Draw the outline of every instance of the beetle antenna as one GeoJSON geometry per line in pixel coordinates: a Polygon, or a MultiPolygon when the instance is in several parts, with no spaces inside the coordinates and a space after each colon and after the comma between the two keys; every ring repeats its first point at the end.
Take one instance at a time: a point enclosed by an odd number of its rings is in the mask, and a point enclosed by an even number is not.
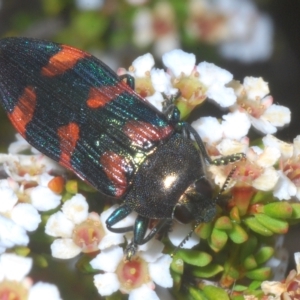
{"type": "MultiPolygon", "coordinates": [[[[217,195],[214,200],[214,201],[216,204],[218,200],[223,192],[226,190],[233,175],[236,170],[237,166],[233,166],[232,170],[231,170],[226,179],[222,187],[217,195]]],[[[196,228],[198,227],[201,222],[197,222],[193,227],[192,229],[180,243],[173,251],[171,254],[171,257],[175,257],[174,256],[181,247],[186,243],[193,233],[196,228]]]]}
{"type": "Polygon", "coordinates": [[[180,243],[173,251],[171,254],[171,257],[175,257],[174,256],[181,247],[182,249],[182,246],[186,243],[193,233],[196,228],[197,228],[200,223],[201,222],[197,222],[193,227],[192,229],[180,243]]]}
{"type": "Polygon", "coordinates": [[[233,175],[237,168],[237,166],[233,166],[232,170],[231,170],[226,179],[222,187],[219,192],[215,198],[214,202],[215,202],[216,204],[219,199],[222,193],[226,190],[233,175]]]}

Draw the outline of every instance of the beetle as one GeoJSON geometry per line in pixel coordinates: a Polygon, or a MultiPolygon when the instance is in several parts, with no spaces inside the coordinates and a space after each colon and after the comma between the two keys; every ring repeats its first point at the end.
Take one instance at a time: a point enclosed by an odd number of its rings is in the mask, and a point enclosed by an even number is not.
{"type": "Polygon", "coordinates": [[[0,92],[1,102],[10,120],[17,130],[32,146],[70,170],[104,194],[121,199],[123,203],[106,220],[107,229],[118,234],[133,230],[133,241],[126,247],[125,254],[128,260],[135,254],[138,246],[147,242],[172,221],[174,218],[183,223],[194,221],[196,225],[214,219],[216,212],[216,202],[212,201],[213,188],[207,177],[206,168],[208,164],[224,164],[241,159],[243,154],[238,154],[213,160],[208,156],[203,142],[195,130],[186,122],[181,121],[179,111],[171,100],[162,113],[134,91],[134,79],[128,75],[119,76],[102,62],[88,53],[66,45],[29,38],[5,38],[0,41],[0,92]],[[123,228],[113,227],[133,211],[138,213],[134,226],[123,228]],[[156,224],[147,235],[146,233],[150,219],[158,219],[156,224]]]}

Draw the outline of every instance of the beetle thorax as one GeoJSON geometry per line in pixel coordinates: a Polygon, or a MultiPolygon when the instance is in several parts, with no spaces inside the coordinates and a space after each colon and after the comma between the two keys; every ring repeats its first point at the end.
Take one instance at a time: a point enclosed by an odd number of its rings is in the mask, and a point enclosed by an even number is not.
{"type": "Polygon", "coordinates": [[[183,135],[175,134],[166,142],[158,146],[157,150],[153,154],[148,157],[139,169],[135,176],[130,190],[125,198],[125,203],[139,214],[149,218],[157,219],[166,218],[172,218],[174,209],[182,195],[192,183],[205,174],[201,157],[197,149],[192,141],[181,136],[183,135]]]}

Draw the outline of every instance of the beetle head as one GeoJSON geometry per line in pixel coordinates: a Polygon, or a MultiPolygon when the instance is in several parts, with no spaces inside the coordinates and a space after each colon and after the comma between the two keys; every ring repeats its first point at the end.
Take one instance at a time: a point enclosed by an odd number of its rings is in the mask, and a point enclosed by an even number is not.
{"type": "Polygon", "coordinates": [[[196,221],[196,223],[207,222],[211,221],[215,217],[216,213],[216,203],[213,199],[213,189],[210,182],[204,177],[202,177],[189,186],[185,193],[181,197],[174,211],[174,216],[179,222],[184,223],[188,223],[192,221],[196,221]]]}

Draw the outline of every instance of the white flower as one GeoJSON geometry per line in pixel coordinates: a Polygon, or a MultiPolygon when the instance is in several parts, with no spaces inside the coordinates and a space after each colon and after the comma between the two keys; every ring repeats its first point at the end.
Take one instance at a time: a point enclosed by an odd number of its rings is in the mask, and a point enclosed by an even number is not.
{"type": "Polygon", "coordinates": [[[1,252],[2,252],[7,248],[11,248],[17,245],[20,246],[26,246],[29,242],[29,238],[25,229],[22,227],[16,224],[10,219],[0,214],[0,244],[1,252]]]}
{"type": "Polygon", "coordinates": [[[155,4],[153,9],[143,8],[139,9],[134,16],[133,23],[134,30],[133,35],[133,40],[136,45],[140,47],[146,47],[152,44],[153,46],[153,51],[157,56],[161,56],[164,53],[179,47],[179,41],[178,34],[176,28],[176,17],[174,9],[170,3],[164,1],[160,1],[155,4]]]}
{"type": "Polygon", "coordinates": [[[20,281],[24,279],[25,277],[29,272],[32,266],[32,259],[19,256],[14,254],[9,254],[5,253],[0,256],[0,281],[1,281],[5,279],[13,281],[20,281]]]}
{"type": "Polygon", "coordinates": [[[261,132],[265,134],[271,134],[277,131],[277,127],[281,127],[289,123],[291,118],[291,111],[286,107],[273,104],[273,98],[269,95],[267,95],[269,92],[268,84],[261,78],[245,77],[243,84],[233,80],[230,84],[234,90],[237,97],[237,103],[231,107],[232,111],[238,110],[246,114],[254,127],[261,132]]]}
{"type": "Polygon", "coordinates": [[[17,299],[23,299],[25,291],[26,299],[31,300],[37,300],[41,299],[50,300],[61,300],[59,292],[56,286],[52,284],[40,282],[32,285],[32,281],[30,278],[26,277],[30,270],[32,266],[32,259],[30,258],[23,257],[13,254],[9,254],[5,253],[0,255],[0,294],[2,294],[1,288],[5,288],[5,295],[10,295],[10,289],[12,290],[11,293],[17,299]],[[1,282],[3,285],[1,286],[1,282]]]}
{"type": "Polygon", "coordinates": [[[202,117],[192,123],[192,125],[200,136],[204,142],[208,143],[209,145],[213,145],[218,143],[224,141],[224,139],[230,139],[234,140],[239,141],[247,135],[250,128],[251,124],[249,120],[245,114],[244,114],[237,111],[223,115],[223,119],[220,123],[217,118],[209,117],[202,117]]]}
{"type": "Polygon", "coordinates": [[[28,203],[18,203],[18,199],[17,192],[19,195],[22,191],[17,182],[16,183],[12,178],[0,180],[0,243],[1,253],[4,249],[13,247],[16,245],[27,245],[29,241],[26,231],[32,231],[36,230],[38,226],[41,221],[41,218],[36,208],[32,204],[28,203]]]}
{"type": "MultiPolygon", "coordinates": [[[[63,205],[62,210],[57,212],[50,216],[46,224],[45,231],[47,234],[59,238],[54,240],[51,246],[52,256],[63,259],[68,259],[76,256],[81,252],[92,252],[125,242],[122,234],[113,233],[106,228],[105,222],[108,217],[116,208],[116,205],[103,212],[100,217],[95,213],[88,214],[88,205],[85,199],[80,193],[74,196],[63,205]]],[[[132,215],[130,215],[119,222],[115,227],[125,227],[133,225],[134,219],[132,215]]]]}
{"type": "Polygon", "coordinates": [[[61,300],[60,294],[58,289],[55,285],[43,282],[39,282],[32,286],[32,287],[29,291],[28,300],[41,300],[39,299],[48,300],[61,300]]]}
{"type": "Polygon", "coordinates": [[[149,53],[147,53],[135,59],[132,63],[133,70],[132,75],[133,73],[135,77],[143,77],[147,75],[153,67],[155,63],[154,60],[153,56],[149,53]]]}
{"type": "Polygon", "coordinates": [[[192,72],[195,67],[195,64],[196,60],[195,55],[191,53],[187,53],[180,49],[176,49],[166,53],[162,56],[162,60],[164,64],[171,72],[174,77],[180,77],[181,75],[190,76],[192,72]]]}
{"type": "Polygon", "coordinates": [[[207,89],[206,96],[215,101],[222,107],[228,107],[232,105],[236,102],[236,97],[234,91],[231,87],[224,86],[233,79],[233,75],[226,70],[219,67],[212,63],[204,62],[199,63],[196,69],[199,73],[199,79],[207,89]]]}
{"type": "Polygon", "coordinates": [[[281,200],[290,200],[293,196],[300,200],[300,185],[298,181],[299,161],[299,157],[300,147],[299,140],[300,136],[297,136],[294,140],[293,144],[286,143],[282,141],[271,135],[268,135],[263,138],[263,142],[265,146],[271,147],[277,149],[280,154],[280,170],[276,171],[278,172],[279,179],[275,187],[273,192],[274,196],[281,200]]]}
{"type": "Polygon", "coordinates": [[[154,249],[161,243],[157,241],[147,251],[139,251],[136,256],[133,257],[131,261],[124,261],[122,248],[115,246],[104,250],[95,258],[90,262],[92,267],[104,271],[104,274],[99,274],[94,276],[94,282],[100,295],[107,296],[119,290],[124,293],[129,293],[129,299],[159,299],[154,291],[154,282],[163,287],[172,287],[173,281],[169,270],[171,262],[171,257],[168,255],[160,253],[163,247],[160,247],[160,252],[154,249]],[[156,254],[155,258],[146,252],[155,250],[156,254]],[[151,257],[151,261],[147,260],[151,257]]]}
{"type": "Polygon", "coordinates": [[[170,75],[163,70],[161,69],[152,69],[150,75],[151,73],[151,79],[153,87],[157,92],[163,93],[166,95],[172,95],[176,94],[177,90],[177,89],[172,86],[171,79],[170,75]]]}

